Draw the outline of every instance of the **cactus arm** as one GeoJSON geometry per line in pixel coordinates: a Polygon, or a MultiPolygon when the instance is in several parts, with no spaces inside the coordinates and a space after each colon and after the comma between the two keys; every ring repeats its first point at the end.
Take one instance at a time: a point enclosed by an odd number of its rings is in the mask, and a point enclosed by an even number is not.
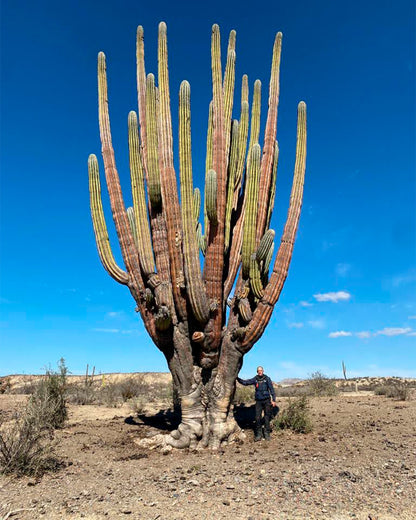
{"type": "Polygon", "coordinates": [[[140,267],[137,250],[135,246],[122,195],[118,173],[116,167],[113,147],[112,144],[108,104],[108,98],[105,55],[101,51],[98,56],[98,82],[99,104],[99,118],[100,134],[102,146],[102,153],[104,162],[106,179],[109,193],[112,212],[124,262],[129,273],[137,296],[144,291],[144,286],[140,271],[140,267]]]}
{"type": "Polygon", "coordinates": [[[193,194],[193,202],[194,212],[195,230],[197,226],[199,218],[201,201],[201,196],[199,188],[195,188],[193,194]]]}
{"type": "Polygon", "coordinates": [[[238,128],[239,124],[237,120],[233,121],[232,129],[231,146],[229,163],[228,168],[227,200],[226,205],[225,228],[224,250],[226,254],[228,251],[230,239],[231,220],[233,205],[234,189],[236,172],[238,164],[238,142],[239,130],[238,128]]]}
{"type": "Polygon", "coordinates": [[[104,267],[113,279],[122,284],[127,285],[129,277],[127,273],[116,264],[112,253],[102,205],[101,192],[98,163],[96,156],[91,154],[88,160],[89,181],[90,199],[91,214],[92,218],[97,247],[101,261],[104,267]]]}
{"type": "Polygon", "coordinates": [[[212,29],[212,71],[213,93],[213,169],[216,173],[217,179],[217,225],[213,226],[211,222],[204,268],[204,279],[208,296],[217,306],[213,317],[207,325],[210,331],[211,349],[216,350],[220,344],[223,318],[223,307],[222,303],[223,291],[224,245],[224,228],[226,197],[226,168],[224,122],[224,106],[222,82],[219,27],[215,24],[212,29]]]}
{"type": "Polygon", "coordinates": [[[137,232],[139,257],[141,266],[146,278],[155,273],[155,268],[152,247],[146,204],[144,182],[144,175],[140,151],[137,121],[137,114],[133,111],[129,113],[128,122],[130,167],[134,214],[137,232]]]}
{"type": "Polygon", "coordinates": [[[256,254],[252,254],[250,258],[250,269],[249,274],[250,286],[253,293],[256,298],[261,299],[264,293],[263,288],[261,277],[260,267],[258,262],[256,258],[256,254]]]}
{"type": "Polygon", "coordinates": [[[137,249],[138,247],[138,241],[137,228],[134,214],[134,210],[133,207],[128,207],[127,210],[127,214],[129,221],[130,227],[133,235],[134,241],[137,249]]]}
{"type": "Polygon", "coordinates": [[[205,236],[208,237],[209,235],[209,220],[207,215],[206,206],[207,195],[206,192],[207,180],[208,172],[212,169],[213,151],[213,102],[211,101],[209,105],[208,127],[207,134],[207,142],[206,146],[207,150],[206,154],[205,175],[205,181],[204,204],[204,224],[205,236]]]}
{"type": "Polygon", "coordinates": [[[215,170],[209,170],[206,180],[206,208],[207,216],[209,221],[213,226],[217,225],[217,195],[218,191],[217,184],[217,176],[215,170]]]}
{"type": "Polygon", "coordinates": [[[259,263],[266,259],[273,244],[274,239],[275,235],[275,230],[269,229],[264,235],[261,240],[256,253],[256,258],[259,263]]]}
{"type": "Polygon", "coordinates": [[[248,278],[250,269],[250,257],[255,251],[256,223],[259,185],[259,178],[260,160],[261,152],[260,147],[257,143],[252,146],[250,157],[250,164],[247,179],[247,204],[244,218],[242,252],[242,272],[244,280],[248,278]]]}
{"type": "Polygon", "coordinates": [[[147,143],[146,120],[146,104],[145,100],[146,84],[146,79],[144,55],[144,32],[142,26],[138,26],[136,36],[136,70],[137,82],[138,104],[138,110],[140,127],[143,167],[147,179],[147,143]]]}
{"type": "Polygon", "coordinates": [[[233,29],[230,33],[227,54],[227,59],[223,85],[224,109],[224,131],[226,142],[226,157],[228,158],[229,154],[231,133],[233,103],[234,96],[235,76],[235,67],[236,55],[235,51],[236,33],[233,29]]]}
{"type": "Polygon", "coordinates": [[[193,313],[198,322],[204,324],[208,321],[209,315],[209,308],[203,284],[199,262],[199,249],[197,243],[195,229],[195,210],[193,194],[192,169],[191,142],[190,103],[190,87],[188,81],[183,81],[180,88],[179,101],[180,106],[179,115],[179,143],[180,173],[181,199],[182,218],[183,228],[183,244],[185,271],[187,283],[186,287],[189,300],[193,313]]]}
{"type": "Polygon", "coordinates": [[[237,165],[235,174],[234,185],[233,204],[233,208],[236,209],[241,186],[246,158],[247,141],[248,135],[249,111],[249,106],[247,101],[243,101],[241,109],[241,113],[239,125],[237,152],[237,165]]]}
{"type": "Polygon", "coordinates": [[[291,258],[302,205],[304,179],[306,162],[306,106],[304,102],[299,102],[298,109],[297,138],[295,167],[288,214],[279,249],[276,257],[272,274],[263,296],[256,309],[241,346],[244,351],[248,351],[251,347],[262,335],[270,319],[274,307],[279,297],[286,279],[291,258]]]}
{"type": "Polygon", "coordinates": [[[270,188],[270,192],[267,211],[266,225],[265,228],[269,228],[274,207],[276,190],[277,175],[277,171],[279,155],[279,148],[277,140],[275,143],[274,157],[273,162],[271,183],[270,188]]]}
{"type": "Polygon", "coordinates": [[[182,291],[184,284],[184,272],[182,250],[182,225],[176,177],[173,160],[173,142],[170,103],[168,66],[167,37],[167,30],[165,22],[161,22],[159,26],[158,49],[158,71],[160,108],[159,113],[160,157],[160,164],[162,191],[167,230],[167,239],[173,295],[177,313],[182,318],[186,318],[186,299],[182,291]]]}
{"type": "Polygon", "coordinates": [[[148,178],[148,188],[149,198],[152,208],[156,210],[160,209],[162,202],[161,193],[160,176],[158,156],[158,140],[157,121],[156,98],[156,91],[154,78],[154,74],[148,74],[146,81],[146,92],[145,96],[146,106],[146,120],[147,142],[147,156],[148,178]]]}
{"type": "Polygon", "coordinates": [[[270,190],[270,186],[275,149],[275,145],[277,126],[277,117],[279,98],[279,83],[280,63],[282,40],[282,33],[278,32],[276,36],[274,44],[273,53],[271,75],[269,87],[269,106],[265,131],[263,153],[260,176],[259,204],[257,222],[257,232],[256,241],[259,242],[265,231],[268,211],[268,201],[270,190]]]}

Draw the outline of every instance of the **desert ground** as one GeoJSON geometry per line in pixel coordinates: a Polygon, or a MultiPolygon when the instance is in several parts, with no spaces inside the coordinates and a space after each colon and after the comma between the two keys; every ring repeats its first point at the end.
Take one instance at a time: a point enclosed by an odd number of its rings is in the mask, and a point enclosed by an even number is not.
{"type": "MultiPolygon", "coordinates": [[[[230,444],[219,452],[174,450],[167,454],[141,447],[138,443],[141,439],[174,428],[177,420],[165,399],[159,402],[142,397],[140,406],[127,402],[114,407],[95,404],[69,404],[69,420],[63,428],[56,430],[53,443],[58,468],[39,476],[0,475],[0,519],[86,519],[123,518],[159,520],[223,519],[248,520],[335,519],[377,520],[416,519],[416,401],[414,393],[409,400],[401,401],[379,395],[358,385],[359,391],[341,392],[333,396],[308,398],[313,428],[311,433],[301,434],[286,430],[273,430],[271,441],[253,442],[252,424],[254,413],[251,401],[235,406],[236,419],[247,435],[244,443],[230,444]]],[[[0,422],[6,424],[29,397],[19,392],[23,379],[9,379],[7,392],[0,394],[0,422]]],[[[288,397],[278,397],[280,410],[287,406],[288,397]]],[[[160,384],[167,384],[169,376],[159,375],[160,384]]]]}

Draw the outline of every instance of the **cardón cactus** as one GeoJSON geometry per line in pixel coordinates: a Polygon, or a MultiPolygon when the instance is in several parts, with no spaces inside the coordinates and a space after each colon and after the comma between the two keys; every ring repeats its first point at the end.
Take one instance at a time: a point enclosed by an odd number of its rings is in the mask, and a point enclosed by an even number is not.
{"type": "Polygon", "coordinates": [[[115,280],[129,288],[150,337],[165,356],[181,401],[182,419],[179,428],[168,435],[154,438],[152,442],[171,448],[206,446],[216,448],[239,432],[230,410],[236,378],[246,354],[263,334],[287,277],[301,210],[306,158],[306,104],[300,101],[298,108],[296,156],[290,203],[286,223],[270,276],[275,232],[269,228],[274,202],[277,166],[279,151],[276,138],[280,62],[282,35],[277,33],[274,43],[266,124],[263,147],[259,144],[261,99],[261,82],[255,81],[250,119],[248,77],[242,76],[239,120],[232,120],[235,84],[236,32],[230,32],[224,78],[221,63],[219,26],[213,25],[211,45],[212,67],[212,100],[209,111],[204,199],[204,226],[200,221],[200,191],[193,186],[191,151],[191,90],[188,82],[182,82],[179,94],[179,157],[180,201],[173,159],[173,142],[169,86],[166,24],[162,22],[159,27],[157,87],[155,75],[145,73],[143,27],[137,29],[137,69],[138,115],[131,111],[128,118],[128,132],[133,208],[125,208],[111,138],[105,56],[101,51],[98,56],[99,123],[105,174],[115,226],[125,267],[118,266],[111,250],[102,204],[98,161],[94,154],[88,160],[91,212],[99,255],[104,267],[115,280]],[[205,257],[202,270],[200,264],[200,249],[205,257]],[[228,318],[226,312],[227,303],[230,308],[228,318]]]}

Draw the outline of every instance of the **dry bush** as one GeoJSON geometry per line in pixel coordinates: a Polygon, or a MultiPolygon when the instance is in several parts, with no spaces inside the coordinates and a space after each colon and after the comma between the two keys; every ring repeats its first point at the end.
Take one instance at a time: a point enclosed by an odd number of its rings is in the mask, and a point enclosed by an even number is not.
{"type": "Polygon", "coordinates": [[[8,423],[1,426],[0,433],[0,468],[3,473],[9,473],[37,475],[49,469],[57,468],[58,463],[53,457],[53,447],[52,442],[54,428],[62,427],[67,417],[67,412],[65,398],[67,369],[62,358],[58,366],[60,372],[47,371],[45,376],[39,383],[35,391],[28,401],[26,405],[14,419],[8,423]]]}
{"type": "Polygon", "coordinates": [[[396,383],[392,384],[387,384],[381,385],[375,388],[374,391],[376,395],[383,395],[389,398],[393,398],[399,400],[405,401],[410,399],[410,388],[404,383],[396,383]]]}
{"type": "Polygon", "coordinates": [[[297,397],[309,394],[310,392],[309,388],[306,386],[298,386],[292,385],[294,386],[283,387],[279,387],[276,391],[276,396],[279,397],[297,397]]]}
{"type": "Polygon", "coordinates": [[[278,429],[289,429],[297,433],[308,433],[312,431],[312,424],[310,416],[309,405],[306,395],[299,397],[292,400],[289,398],[288,404],[273,421],[273,426],[278,429]]]}
{"type": "Polygon", "coordinates": [[[315,371],[317,372],[312,373],[308,380],[307,387],[309,389],[310,395],[317,396],[332,396],[337,394],[338,390],[336,386],[334,381],[330,379],[319,371],[315,371]]]}
{"type": "Polygon", "coordinates": [[[247,386],[237,385],[234,397],[234,403],[237,404],[243,404],[249,402],[253,402],[254,400],[254,387],[250,386],[247,386]]]}
{"type": "Polygon", "coordinates": [[[94,404],[97,400],[97,392],[92,386],[83,384],[84,385],[74,384],[69,386],[67,390],[67,401],[72,404],[83,405],[94,404]]]}

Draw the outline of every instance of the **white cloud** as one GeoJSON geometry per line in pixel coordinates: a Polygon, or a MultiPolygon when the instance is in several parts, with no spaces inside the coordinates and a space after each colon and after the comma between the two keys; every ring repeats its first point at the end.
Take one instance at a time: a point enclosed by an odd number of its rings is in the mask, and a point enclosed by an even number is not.
{"type": "Polygon", "coordinates": [[[288,326],[290,328],[301,328],[305,325],[301,322],[292,322],[294,323],[289,323],[288,326]]]}
{"type": "Polygon", "coordinates": [[[115,328],[93,328],[92,330],[95,332],[112,333],[116,333],[120,332],[120,330],[115,328]]]}
{"type": "Polygon", "coordinates": [[[337,303],[341,301],[347,301],[351,298],[351,294],[349,292],[345,291],[339,291],[337,292],[332,292],[315,294],[314,297],[318,302],[328,302],[337,303]]]}
{"type": "Polygon", "coordinates": [[[111,312],[107,312],[106,315],[107,317],[114,318],[122,315],[123,313],[123,311],[109,311],[111,312]]]}
{"type": "Polygon", "coordinates": [[[351,265],[347,263],[338,263],[335,270],[337,275],[340,277],[346,277],[349,273],[351,270],[351,265]]]}
{"type": "Polygon", "coordinates": [[[371,337],[371,332],[367,331],[361,331],[354,334],[361,339],[365,339],[371,337]]]}
{"type": "Polygon", "coordinates": [[[408,336],[416,336],[416,331],[413,331],[406,334],[408,336]]]}
{"type": "Polygon", "coordinates": [[[408,316],[408,319],[411,320],[415,320],[416,319],[416,315],[411,315],[413,316],[408,316]]]}
{"type": "Polygon", "coordinates": [[[299,305],[303,307],[309,307],[313,306],[313,304],[306,301],[300,301],[299,305]]]}
{"type": "Polygon", "coordinates": [[[325,322],[326,321],[317,319],[318,320],[312,320],[308,321],[308,323],[312,328],[317,329],[324,329],[326,326],[325,322]]]}
{"type": "Polygon", "coordinates": [[[408,327],[404,328],[396,327],[385,327],[385,328],[381,330],[376,332],[375,335],[395,336],[400,335],[408,334],[408,333],[412,332],[412,329],[408,327]]]}
{"type": "Polygon", "coordinates": [[[345,337],[352,336],[352,333],[350,332],[345,331],[341,330],[342,331],[338,331],[329,333],[328,337],[331,338],[345,337]]]}

